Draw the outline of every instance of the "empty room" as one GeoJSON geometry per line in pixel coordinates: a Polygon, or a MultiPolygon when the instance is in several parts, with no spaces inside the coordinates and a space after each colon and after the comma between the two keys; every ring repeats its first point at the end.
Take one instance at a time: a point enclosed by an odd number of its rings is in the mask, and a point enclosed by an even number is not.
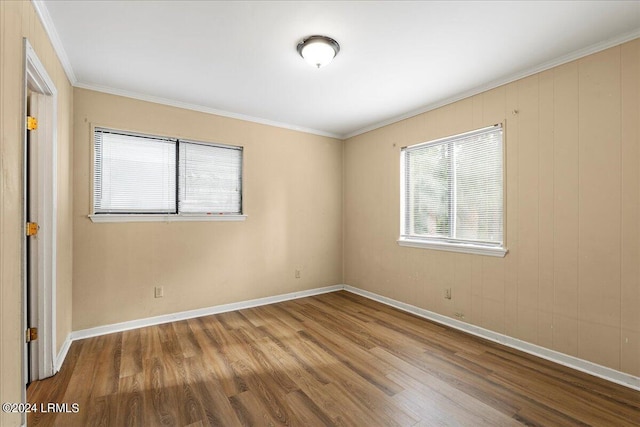
{"type": "Polygon", "coordinates": [[[0,426],[517,426],[640,426],[640,1],[104,1],[0,0],[0,426]]]}

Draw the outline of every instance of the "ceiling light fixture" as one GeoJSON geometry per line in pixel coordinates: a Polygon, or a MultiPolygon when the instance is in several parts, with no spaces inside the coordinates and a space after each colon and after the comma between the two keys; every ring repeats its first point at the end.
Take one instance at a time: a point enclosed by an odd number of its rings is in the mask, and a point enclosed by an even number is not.
{"type": "Polygon", "coordinates": [[[297,45],[297,50],[301,57],[305,59],[310,64],[315,67],[320,68],[325,66],[330,63],[340,50],[338,42],[333,39],[326,36],[314,35],[306,38],[297,45]]]}

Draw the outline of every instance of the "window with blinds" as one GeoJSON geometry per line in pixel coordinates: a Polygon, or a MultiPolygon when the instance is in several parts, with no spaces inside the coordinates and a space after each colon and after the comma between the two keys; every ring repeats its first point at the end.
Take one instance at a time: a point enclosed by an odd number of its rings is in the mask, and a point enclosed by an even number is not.
{"type": "Polygon", "coordinates": [[[242,150],[237,147],[226,147],[206,144],[190,141],[180,141],[180,186],[179,211],[183,213],[210,213],[241,214],[241,180],[242,150]]]}
{"type": "Polygon", "coordinates": [[[242,214],[242,148],[154,136],[101,128],[94,128],[94,150],[93,205],[95,214],[161,214],[168,215],[227,214],[242,214]]]}
{"type": "Polygon", "coordinates": [[[402,184],[402,220],[400,241],[431,242],[436,246],[445,249],[454,245],[474,247],[503,248],[503,132],[501,124],[446,138],[403,148],[401,154],[402,184]]]}

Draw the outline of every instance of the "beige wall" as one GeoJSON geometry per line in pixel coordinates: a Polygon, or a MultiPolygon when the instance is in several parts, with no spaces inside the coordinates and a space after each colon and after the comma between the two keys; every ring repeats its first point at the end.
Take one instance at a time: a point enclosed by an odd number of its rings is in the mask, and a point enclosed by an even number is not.
{"type": "MultiPolygon", "coordinates": [[[[57,284],[57,347],[58,351],[71,330],[71,287],[72,269],[71,206],[72,202],[71,185],[72,173],[70,167],[72,145],[71,134],[72,89],[31,3],[26,1],[0,1],[0,201],[0,402],[19,402],[24,386],[21,371],[21,351],[24,339],[22,327],[22,287],[21,264],[22,237],[23,151],[22,128],[24,124],[22,95],[23,79],[23,37],[27,37],[54,83],[58,91],[58,155],[57,284]]],[[[20,415],[0,413],[0,425],[20,425],[20,415]]]]}
{"type": "Polygon", "coordinates": [[[456,311],[463,313],[466,322],[632,374],[640,376],[640,39],[607,50],[380,129],[350,139],[345,142],[345,203],[344,218],[345,240],[345,283],[452,317],[456,311]],[[401,147],[501,122],[506,120],[506,245],[509,251],[505,259],[397,246],[399,226],[399,153],[401,147]],[[453,300],[444,300],[443,291],[453,287],[453,300]]]}
{"type": "Polygon", "coordinates": [[[75,88],[74,217],[73,330],[77,330],[119,322],[342,283],[342,142],[334,139],[75,88]],[[247,219],[243,222],[94,223],[87,218],[91,208],[90,175],[92,156],[91,124],[155,134],[244,146],[244,209],[247,219]],[[155,299],[153,291],[155,285],[164,285],[164,298],[155,299]],[[295,268],[302,268],[301,279],[295,279],[295,268]]]}

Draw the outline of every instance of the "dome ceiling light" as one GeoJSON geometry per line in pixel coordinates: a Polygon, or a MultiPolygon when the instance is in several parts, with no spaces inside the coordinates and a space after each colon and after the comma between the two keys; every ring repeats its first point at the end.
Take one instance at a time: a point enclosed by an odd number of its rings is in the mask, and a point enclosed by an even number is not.
{"type": "Polygon", "coordinates": [[[340,50],[338,42],[333,39],[326,36],[318,35],[314,35],[306,38],[297,45],[297,50],[301,57],[305,59],[310,64],[315,67],[320,68],[325,66],[330,63],[340,50]]]}

